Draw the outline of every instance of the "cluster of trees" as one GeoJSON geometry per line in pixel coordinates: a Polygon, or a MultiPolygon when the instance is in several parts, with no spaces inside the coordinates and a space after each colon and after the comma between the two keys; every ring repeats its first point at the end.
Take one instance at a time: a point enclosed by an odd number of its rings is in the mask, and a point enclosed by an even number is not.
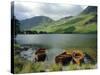
{"type": "Polygon", "coordinates": [[[43,31],[38,32],[36,31],[20,31],[19,34],[47,34],[47,32],[43,31]]]}

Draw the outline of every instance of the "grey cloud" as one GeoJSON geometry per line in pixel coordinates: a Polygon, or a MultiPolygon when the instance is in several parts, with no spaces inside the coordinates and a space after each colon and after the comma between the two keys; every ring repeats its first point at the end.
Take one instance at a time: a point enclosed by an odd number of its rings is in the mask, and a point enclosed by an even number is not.
{"type": "Polygon", "coordinates": [[[78,14],[84,9],[80,8],[82,7],[78,5],[74,5],[69,9],[63,6],[61,6],[58,4],[47,4],[43,5],[40,9],[42,14],[43,12],[44,14],[49,16],[50,17],[56,19],[54,20],[67,16],[73,16],[78,14]]]}
{"type": "Polygon", "coordinates": [[[27,13],[28,14],[31,14],[29,13],[33,11],[27,7],[24,6],[20,4],[16,4],[15,6],[14,4],[14,13],[16,17],[16,18],[20,19],[24,19],[28,17],[27,13]]]}
{"type": "Polygon", "coordinates": [[[20,4],[16,4],[14,7],[16,13],[18,11],[21,12],[32,12],[32,10],[27,7],[24,6],[20,4]]]}
{"type": "Polygon", "coordinates": [[[59,4],[54,4],[46,3],[48,4],[44,3],[40,5],[42,6],[39,7],[36,7],[36,9],[30,9],[30,7],[26,7],[22,5],[20,4],[22,3],[18,4],[18,2],[15,6],[15,12],[14,10],[15,16],[19,19],[23,19],[30,18],[36,16],[47,16],[51,18],[56,20],[66,16],[73,16],[78,14],[83,10],[81,6],[79,5],[73,5],[69,8],[66,7],[68,6],[62,6],[59,4]]]}

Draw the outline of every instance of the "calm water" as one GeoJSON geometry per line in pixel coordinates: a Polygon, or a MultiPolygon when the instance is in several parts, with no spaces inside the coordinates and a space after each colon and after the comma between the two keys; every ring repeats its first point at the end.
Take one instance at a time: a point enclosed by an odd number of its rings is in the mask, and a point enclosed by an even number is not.
{"type": "Polygon", "coordinates": [[[96,46],[96,38],[97,38],[95,34],[81,34],[83,35],[79,34],[45,34],[47,35],[42,34],[40,35],[17,35],[16,40],[16,42],[22,45],[30,45],[30,47],[27,51],[23,51],[21,52],[21,56],[27,58],[28,60],[32,60],[33,58],[33,54],[35,50],[36,46],[37,48],[42,47],[48,48],[47,53],[48,57],[48,61],[50,62],[55,60],[52,59],[57,55],[61,53],[64,49],[65,48],[90,48],[88,47],[95,48],[96,46]]]}
{"type": "Polygon", "coordinates": [[[95,34],[81,34],[83,35],[79,34],[45,34],[47,35],[42,34],[40,35],[17,35],[16,39],[17,43],[21,44],[22,46],[23,44],[26,45],[24,44],[29,45],[37,45],[47,47],[45,46],[49,47],[58,48],[58,47],[62,48],[69,47],[95,47],[96,45],[96,38],[97,38],[95,34]]]}

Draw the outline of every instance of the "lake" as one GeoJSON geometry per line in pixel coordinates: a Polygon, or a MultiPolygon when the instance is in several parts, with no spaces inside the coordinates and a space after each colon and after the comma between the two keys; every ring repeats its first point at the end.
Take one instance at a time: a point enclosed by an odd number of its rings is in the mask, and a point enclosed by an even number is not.
{"type": "Polygon", "coordinates": [[[24,46],[30,46],[30,47],[27,51],[23,51],[22,50],[21,55],[23,58],[25,53],[26,54],[25,57],[26,58],[29,60],[32,60],[32,53],[34,53],[35,48],[41,48],[39,47],[48,48],[48,54],[47,52],[48,56],[49,62],[54,61],[53,58],[57,55],[64,51],[64,49],[69,48],[96,48],[97,44],[97,35],[95,34],[48,34],[44,35],[46,34],[34,35],[29,35],[25,34],[27,35],[23,34],[25,35],[17,35],[16,38],[16,42],[21,45],[24,46]]]}
{"type": "Polygon", "coordinates": [[[17,35],[16,38],[16,42],[22,45],[34,45],[48,47],[58,48],[59,47],[61,48],[72,47],[70,48],[75,47],[96,47],[97,40],[96,42],[97,38],[96,34],[45,34],[47,35],[43,34],[39,34],[41,35],[17,35]]]}

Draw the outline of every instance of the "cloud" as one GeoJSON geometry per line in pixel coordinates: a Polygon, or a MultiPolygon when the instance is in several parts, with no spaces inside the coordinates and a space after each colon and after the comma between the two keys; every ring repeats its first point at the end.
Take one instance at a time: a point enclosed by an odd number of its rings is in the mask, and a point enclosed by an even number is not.
{"type": "Polygon", "coordinates": [[[15,2],[14,5],[14,13],[17,18],[21,20],[28,18],[30,18],[36,16],[47,16],[55,20],[57,20],[64,17],[69,16],[73,16],[79,14],[82,10],[83,12],[83,9],[87,6],[73,5],[61,4],[47,3],[40,3],[26,2],[15,2]]]}

